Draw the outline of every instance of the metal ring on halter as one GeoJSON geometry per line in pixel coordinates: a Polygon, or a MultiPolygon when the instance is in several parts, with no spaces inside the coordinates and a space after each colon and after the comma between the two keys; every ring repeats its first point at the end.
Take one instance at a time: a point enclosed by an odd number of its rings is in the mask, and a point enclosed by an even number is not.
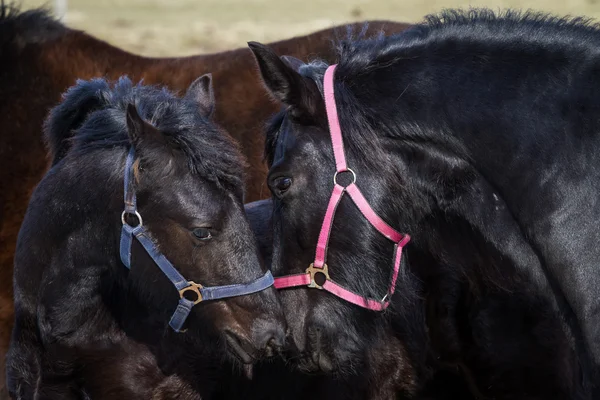
{"type": "Polygon", "coordinates": [[[127,225],[133,228],[144,225],[143,224],[143,221],[141,216],[137,210],[136,210],[133,212],[123,211],[121,218],[123,225],[127,225]],[[128,224],[125,220],[126,213],[127,214],[133,214],[138,218],[138,222],[139,222],[136,226],[132,226],[128,224]]]}
{"type": "Polygon", "coordinates": [[[315,278],[316,274],[323,274],[324,278],[324,282],[331,280],[329,276],[327,264],[323,264],[323,267],[319,268],[314,266],[314,263],[311,263],[305,272],[310,275],[310,281],[307,287],[312,288],[323,289],[323,286],[318,284],[315,278]]]}
{"type": "Polygon", "coordinates": [[[334,185],[337,185],[337,177],[340,172],[342,173],[345,172],[349,172],[351,173],[353,177],[353,181],[350,183],[352,184],[356,183],[356,175],[354,171],[352,169],[348,168],[346,170],[342,171],[336,171],[333,178],[334,185]]]}
{"type": "Polygon", "coordinates": [[[189,281],[190,286],[188,286],[180,290],[179,289],[180,298],[184,298],[184,294],[191,291],[192,292],[197,296],[195,300],[189,299],[187,300],[193,301],[194,306],[195,305],[203,301],[203,298],[201,293],[200,290],[203,286],[192,281],[189,281]]]}

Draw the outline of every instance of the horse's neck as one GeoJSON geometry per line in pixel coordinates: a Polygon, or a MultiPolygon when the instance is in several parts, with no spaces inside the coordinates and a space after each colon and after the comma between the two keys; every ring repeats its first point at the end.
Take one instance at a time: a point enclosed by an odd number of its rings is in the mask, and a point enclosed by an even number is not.
{"type": "MultiPolygon", "coordinates": [[[[594,207],[589,207],[589,200],[574,199],[573,192],[587,189],[599,180],[600,169],[594,167],[600,163],[599,151],[600,143],[598,133],[600,126],[595,111],[600,105],[600,96],[585,97],[585,93],[576,95],[570,86],[582,85],[587,81],[585,76],[574,83],[561,85],[561,92],[554,89],[555,83],[551,81],[539,83],[536,89],[545,94],[541,101],[526,95],[511,100],[506,93],[500,93],[496,101],[501,104],[505,102],[514,104],[492,110],[483,106],[477,107],[467,98],[459,108],[467,111],[452,116],[451,125],[464,127],[453,130],[450,134],[462,147],[462,155],[496,192],[497,196],[501,198],[523,229],[527,229],[564,205],[571,205],[570,211],[576,211],[579,206],[586,207],[586,212],[591,212],[594,207]],[[488,122],[482,122],[481,114],[485,114],[488,122]],[[563,114],[552,112],[560,108],[563,114]],[[574,104],[562,104],[571,100],[574,104]]],[[[539,74],[552,76],[552,72],[542,69],[539,74]]],[[[596,215],[600,214],[600,210],[593,210],[596,215]]]]}
{"type": "MultiPolygon", "coordinates": [[[[502,354],[499,344],[504,340],[512,345],[527,347],[531,339],[523,336],[517,331],[506,332],[499,330],[497,326],[514,326],[529,320],[532,326],[544,326],[544,331],[538,335],[550,335],[556,338],[556,350],[568,351],[569,343],[561,333],[562,327],[558,314],[548,310],[547,302],[528,289],[527,280],[505,260],[490,251],[482,239],[470,239],[460,235],[453,239],[449,230],[447,236],[436,238],[437,248],[442,248],[443,260],[431,256],[432,249],[427,249],[411,257],[411,263],[418,265],[419,277],[425,286],[425,303],[427,332],[429,340],[428,351],[428,366],[432,374],[427,378],[426,387],[436,387],[447,392],[461,393],[460,398],[482,398],[481,393],[492,393],[499,388],[490,389],[486,383],[502,378],[495,372],[501,370],[504,362],[513,365],[521,365],[526,370],[531,367],[516,354],[502,354]]],[[[564,367],[560,360],[550,356],[550,364],[532,368],[543,372],[541,376],[564,367]]],[[[532,350],[533,355],[552,346],[543,344],[532,350]]],[[[539,375],[533,379],[539,381],[539,375]]]]}
{"type": "MultiPolygon", "coordinates": [[[[600,249],[597,245],[600,208],[598,197],[600,190],[600,124],[596,111],[600,105],[600,97],[593,89],[597,65],[582,63],[582,67],[569,72],[570,80],[543,82],[537,90],[544,95],[541,99],[517,98],[522,103],[512,105],[511,110],[516,111],[513,123],[507,111],[497,112],[497,118],[490,118],[489,133],[484,129],[477,135],[465,135],[460,138],[469,151],[473,165],[498,192],[530,246],[537,254],[572,332],[575,337],[586,380],[600,382],[600,314],[596,311],[600,307],[598,263],[600,259],[600,249]],[[596,366],[589,368],[588,356],[596,366]],[[535,102],[533,107],[525,101],[535,102]]],[[[545,75],[553,77],[550,71],[541,71],[537,76],[542,80],[545,75]]],[[[470,117],[470,123],[477,117],[470,117]]]]}
{"type": "Polygon", "coordinates": [[[548,127],[544,137],[536,137],[536,143],[531,144],[531,135],[521,142],[516,130],[508,140],[514,140],[512,152],[506,141],[491,151],[497,157],[490,157],[487,151],[482,151],[485,138],[464,140],[472,155],[472,164],[480,175],[480,179],[488,186],[487,193],[493,193],[492,198],[483,198],[478,201],[474,193],[471,199],[458,204],[459,212],[502,249],[504,253],[515,261],[515,265],[529,276],[532,290],[549,298],[553,308],[564,314],[571,335],[575,337],[579,356],[584,368],[585,380],[592,379],[589,374],[600,376],[600,372],[590,372],[588,357],[593,357],[600,363],[600,340],[595,332],[600,321],[592,310],[597,308],[599,303],[597,292],[598,282],[597,265],[600,254],[598,248],[585,239],[597,236],[597,221],[600,216],[600,209],[596,200],[600,184],[597,154],[594,150],[598,142],[592,128],[581,132],[556,132],[557,127],[548,127]],[[574,135],[589,135],[586,145],[574,135]],[[564,142],[557,147],[556,140],[564,142]]]}
{"type": "Polygon", "coordinates": [[[537,286],[538,291],[548,293],[550,292],[550,286],[542,268],[539,258],[532,248],[518,222],[504,200],[495,189],[482,175],[478,174],[472,184],[469,191],[451,206],[451,211],[458,215],[472,226],[476,228],[485,239],[495,247],[497,254],[512,263],[517,270],[530,278],[532,283],[537,286]]]}

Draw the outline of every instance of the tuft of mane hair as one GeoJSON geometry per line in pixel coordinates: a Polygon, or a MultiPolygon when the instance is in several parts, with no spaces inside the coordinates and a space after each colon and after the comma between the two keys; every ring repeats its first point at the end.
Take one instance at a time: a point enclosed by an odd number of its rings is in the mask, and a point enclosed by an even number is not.
{"type": "Polygon", "coordinates": [[[4,4],[4,0],[0,6],[0,60],[3,56],[3,53],[7,51],[8,46],[19,49],[28,44],[39,43],[54,39],[66,33],[68,30],[65,26],[52,16],[50,11],[46,8],[42,7],[23,11],[16,5],[12,3],[4,4]]]}
{"type": "Polygon", "coordinates": [[[235,141],[224,131],[200,114],[199,104],[192,99],[178,97],[167,88],[133,83],[128,77],[122,77],[112,85],[104,79],[98,78],[87,81],[80,80],[63,95],[63,101],[52,110],[44,125],[44,135],[54,166],[69,153],[84,154],[97,149],[129,148],[130,144],[126,121],[127,105],[134,104],[142,118],[161,132],[168,145],[185,156],[190,171],[228,188],[242,188],[244,180],[242,155],[235,141]]]}
{"type": "Polygon", "coordinates": [[[62,96],[62,101],[59,105],[52,109],[49,116],[44,125],[44,137],[48,151],[52,166],[58,163],[67,153],[71,147],[72,143],[72,138],[78,128],[83,124],[89,113],[108,104],[108,100],[103,96],[110,91],[108,83],[102,79],[95,79],[89,81],[77,80],[76,85],[68,89],[62,96]]]}
{"type": "Polygon", "coordinates": [[[600,25],[591,18],[566,16],[560,17],[547,13],[530,10],[522,11],[510,9],[496,12],[486,8],[471,8],[467,10],[457,9],[446,9],[436,14],[427,15],[422,23],[415,24],[404,32],[386,37],[382,36],[366,40],[347,39],[339,42],[337,46],[340,68],[352,75],[364,74],[372,70],[390,65],[407,57],[406,48],[433,38],[440,41],[451,40],[456,37],[469,38],[476,42],[498,40],[498,35],[502,36],[503,40],[513,40],[524,44],[533,43],[551,46],[561,45],[578,48],[592,44],[597,47],[600,43],[600,25]]]}

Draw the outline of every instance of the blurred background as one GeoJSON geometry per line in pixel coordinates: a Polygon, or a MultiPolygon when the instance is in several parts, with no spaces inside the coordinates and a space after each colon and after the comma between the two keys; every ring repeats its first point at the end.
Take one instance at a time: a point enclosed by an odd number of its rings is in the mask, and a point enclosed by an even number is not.
{"type": "Polygon", "coordinates": [[[246,46],[246,42],[250,40],[269,42],[311,32],[345,22],[369,19],[388,19],[406,22],[419,22],[424,15],[450,7],[484,6],[496,9],[504,8],[535,9],[563,15],[579,15],[600,18],[600,0],[369,0],[158,0],[20,0],[21,7],[25,9],[44,5],[58,12],[68,26],[86,31],[95,36],[134,53],[151,56],[179,56],[213,52],[246,46]]]}

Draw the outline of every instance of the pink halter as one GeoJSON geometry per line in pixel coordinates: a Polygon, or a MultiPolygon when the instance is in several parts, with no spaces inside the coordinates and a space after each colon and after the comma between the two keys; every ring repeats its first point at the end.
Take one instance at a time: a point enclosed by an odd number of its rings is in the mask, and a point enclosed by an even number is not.
{"type": "Polygon", "coordinates": [[[324,78],[324,93],[326,109],[336,165],[336,171],[333,178],[334,182],[334,188],[327,208],[317,244],[315,259],[303,274],[290,275],[275,278],[274,286],[279,289],[306,285],[311,288],[323,289],[351,303],[370,310],[379,311],[386,309],[395,290],[396,282],[399,271],[402,250],[403,246],[409,242],[411,236],[401,234],[392,228],[375,213],[356,185],[356,174],[346,164],[342,135],[335,100],[333,80],[336,65],[332,65],[327,68],[324,78]],[[337,206],[345,192],[347,193],[364,216],[379,232],[394,243],[394,262],[392,279],[387,293],[382,300],[374,300],[354,293],[331,280],[329,276],[328,267],[325,262],[328,243],[333,220],[337,206]],[[353,177],[352,183],[346,187],[341,186],[337,181],[338,174],[343,172],[350,172],[353,177]]]}

